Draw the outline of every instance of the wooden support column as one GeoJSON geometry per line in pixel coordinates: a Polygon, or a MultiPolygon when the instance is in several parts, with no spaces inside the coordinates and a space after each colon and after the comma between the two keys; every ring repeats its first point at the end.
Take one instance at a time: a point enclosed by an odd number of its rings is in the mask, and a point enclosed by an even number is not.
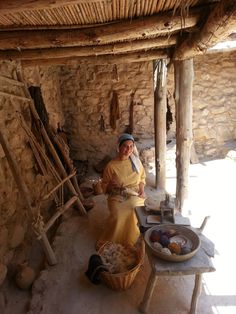
{"type": "Polygon", "coordinates": [[[184,201],[188,195],[188,175],[190,160],[190,156],[192,141],[192,96],[193,78],[194,74],[193,69],[193,59],[186,60],[180,61],[175,61],[174,65],[175,69],[175,92],[176,114],[176,161],[177,173],[176,196],[176,209],[180,211],[183,209],[184,201]]]}
{"type": "Polygon", "coordinates": [[[166,187],[166,113],[167,109],[166,100],[167,87],[166,82],[166,76],[167,70],[166,63],[167,63],[166,59],[157,60],[154,75],[155,79],[154,102],[154,113],[155,145],[155,166],[156,170],[155,187],[159,190],[165,191],[166,187]]]}

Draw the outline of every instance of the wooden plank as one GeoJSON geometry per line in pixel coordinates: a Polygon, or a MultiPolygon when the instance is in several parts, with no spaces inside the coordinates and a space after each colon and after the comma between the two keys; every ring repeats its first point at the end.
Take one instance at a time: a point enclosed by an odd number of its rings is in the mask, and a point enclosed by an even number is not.
{"type": "Polygon", "coordinates": [[[96,56],[110,54],[116,54],[129,52],[147,49],[157,48],[168,47],[175,45],[177,41],[177,36],[169,37],[161,37],[143,40],[139,40],[131,42],[119,43],[107,45],[98,46],[76,47],[58,48],[38,49],[22,50],[20,51],[16,50],[12,50],[0,51],[0,60],[32,60],[43,59],[68,58],[77,57],[96,56]]]}
{"type": "Polygon", "coordinates": [[[28,30],[16,31],[0,31],[0,46],[2,50],[7,49],[28,49],[47,48],[58,47],[79,46],[108,44],[109,42],[113,42],[137,39],[142,39],[156,35],[170,35],[174,32],[181,30],[185,28],[194,27],[197,23],[200,16],[199,12],[195,11],[194,13],[190,13],[188,17],[186,17],[184,27],[183,27],[180,16],[172,16],[171,12],[160,15],[156,15],[134,19],[131,21],[123,21],[112,24],[81,29],[28,30]]]}
{"type": "Polygon", "coordinates": [[[181,60],[190,58],[197,55],[202,54],[209,48],[213,46],[219,42],[225,40],[229,35],[235,31],[236,19],[236,0],[221,0],[212,11],[209,16],[206,22],[200,31],[193,37],[192,35],[179,46],[176,51],[173,58],[176,60],[181,60]]]}

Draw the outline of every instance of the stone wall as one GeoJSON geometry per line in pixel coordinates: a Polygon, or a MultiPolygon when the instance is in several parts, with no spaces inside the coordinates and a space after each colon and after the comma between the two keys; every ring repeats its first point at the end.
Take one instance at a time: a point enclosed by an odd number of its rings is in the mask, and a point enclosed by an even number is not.
{"type": "MultiPolygon", "coordinates": [[[[214,53],[194,58],[194,75],[193,98],[193,138],[196,151],[200,160],[207,159],[220,158],[224,157],[227,152],[227,147],[225,143],[236,139],[236,78],[235,74],[236,68],[236,52],[225,52],[223,53],[214,53]]],[[[169,70],[168,75],[168,94],[172,112],[174,118],[175,112],[175,106],[173,97],[174,87],[173,65],[169,70]]],[[[174,122],[169,133],[169,137],[175,137],[175,122],[174,122]]]]}
{"type": "Polygon", "coordinates": [[[129,108],[131,101],[131,95],[134,91],[134,128],[133,135],[138,138],[148,138],[153,137],[153,84],[152,63],[148,62],[146,63],[134,63],[123,65],[92,66],[80,65],[72,67],[63,67],[61,71],[61,87],[62,105],[65,118],[65,130],[69,133],[71,151],[74,159],[82,160],[87,159],[97,161],[103,158],[106,154],[114,156],[115,150],[117,135],[124,132],[129,124],[129,108]],[[119,117],[116,122],[116,128],[112,129],[110,122],[110,108],[113,91],[117,93],[118,97],[119,117]],[[104,122],[103,126],[101,122],[102,118],[104,122]]]}
{"type": "Polygon", "coordinates": [[[235,52],[215,53],[195,58],[194,63],[194,68],[195,74],[193,94],[193,132],[196,151],[201,158],[208,158],[223,157],[225,153],[224,143],[231,140],[236,139],[236,60],[236,50],[235,52]]]}
{"type": "MultiPolygon", "coordinates": [[[[31,199],[35,202],[39,197],[45,185],[44,177],[40,175],[33,155],[28,143],[25,133],[18,118],[19,112],[30,127],[31,119],[28,102],[24,100],[24,92],[22,86],[18,84],[16,72],[17,64],[9,62],[0,62],[0,130],[5,140],[8,144],[9,148],[19,170],[19,172],[29,191],[31,199]],[[23,98],[14,97],[14,94],[23,98]]],[[[33,241],[31,224],[32,222],[29,211],[26,207],[22,195],[19,191],[13,176],[1,144],[0,145],[0,238],[0,286],[6,277],[9,265],[20,264],[28,261],[28,257],[31,247],[31,242],[33,241]]]]}
{"type": "Polygon", "coordinates": [[[55,129],[58,127],[58,123],[62,125],[64,124],[64,117],[61,105],[61,101],[60,86],[59,77],[60,67],[41,67],[37,66],[35,67],[27,67],[23,69],[24,78],[27,83],[28,87],[31,86],[36,86],[41,88],[41,90],[45,106],[49,116],[50,125],[55,129]]]}
{"type": "MultiPolygon", "coordinates": [[[[45,104],[50,116],[50,122],[55,128],[58,122],[63,125],[70,141],[71,154],[73,159],[84,160],[89,159],[90,162],[95,162],[107,155],[115,155],[114,145],[118,134],[125,131],[129,123],[129,108],[131,101],[131,95],[135,90],[134,101],[134,137],[141,139],[153,139],[153,77],[152,62],[134,63],[124,65],[90,66],[75,64],[71,66],[41,68],[36,70],[32,68],[28,81],[35,77],[35,82],[41,86],[45,104]],[[120,112],[120,116],[117,121],[115,130],[110,127],[110,107],[113,91],[117,92],[120,112]]],[[[193,94],[193,135],[195,148],[200,160],[223,157],[225,152],[224,143],[236,138],[236,117],[235,100],[236,94],[235,73],[235,64],[236,52],[201,55],[194,59],[194,68],[195,74],[193,94]]],[[[167,139],[175,139],[175,106],[173,97],[174,85],[173,65],[168,70],[168,102],[170,106],[173,121],[167,135],[167,139]]]]}

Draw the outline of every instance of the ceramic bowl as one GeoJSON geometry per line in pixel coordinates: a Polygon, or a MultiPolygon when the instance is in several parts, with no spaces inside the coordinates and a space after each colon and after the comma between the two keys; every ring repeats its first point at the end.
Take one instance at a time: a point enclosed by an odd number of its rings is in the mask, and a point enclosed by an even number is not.
{"type": "Polygon", "coordinates": [[[162,259],[168,261],[174,262],[178,262],[185,261],[193,257],[197,252],[200,247],[200,239],[196,232],[191,229],[187,227],[171,224],[165,224],[161,225],[155,226],[147,230],[144,237],[145,241],[147,245],[150,249],[153,254],[162,259]],[[156,248],[152,241],[151,242],[150,237],[151,233],[155,230],[164,233],[168,234],[169,239],[170,243],[175,242],[179,244],[182,247],[188,248],[188,253],[179,255],[175,254],[168,255],[160,251],[160,248],[156,248]]]}

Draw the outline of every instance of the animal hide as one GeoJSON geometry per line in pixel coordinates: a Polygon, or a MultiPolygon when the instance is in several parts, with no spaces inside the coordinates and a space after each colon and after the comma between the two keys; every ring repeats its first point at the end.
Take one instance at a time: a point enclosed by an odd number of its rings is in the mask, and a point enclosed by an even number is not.
{"type": "Polygon", "coordinates": [[[120,117],[119,107],[118,96],[116,92],[117,91],[113,91],[112,100],[111,99],[110,110],[110,125],[114,131],[116,128],[116,122],[120,117]]]}

